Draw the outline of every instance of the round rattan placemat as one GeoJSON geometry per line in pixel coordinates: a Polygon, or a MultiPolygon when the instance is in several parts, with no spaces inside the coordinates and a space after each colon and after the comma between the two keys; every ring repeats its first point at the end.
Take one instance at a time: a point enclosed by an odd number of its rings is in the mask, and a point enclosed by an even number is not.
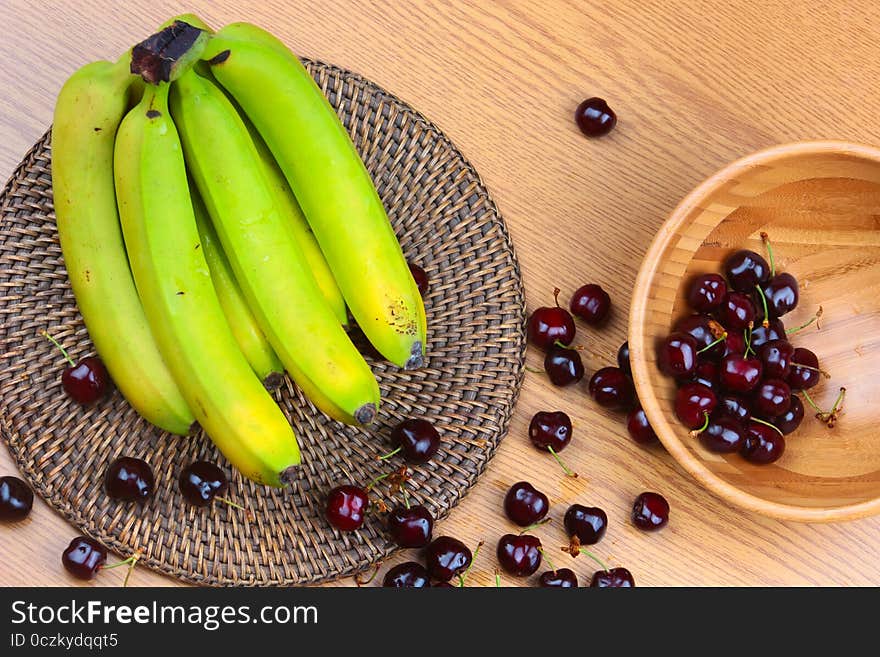
{"type": "MultiPolygon", "coordinates": [[[[356,74],[318,62],[305,63],[343,119],[376,184],[408,259],[425,268],[432,282],[426,300],[429,323],[427,367],[410,373],[371,358],[384,400],[377,423],[367,431],[345,426],[324,417],[288,379],[275,396],[295,428],[304,457],[298,480],[284,492],[260,487],[232,473],[228,497],[247,505],[254,518],[221,503],[204,510],[187,505],[175,485],[180,467],[195,459],[209,459],[229,467],[204,434],[182,438],[163,433],[142,420],[117,392],[88,410],[80,407],[65,396],[59,381],[64,359],[39,331],[48,330],[77,358],[95,354],[71,292],[57,239],[50,171],[50,138],[48,132],[25,157],[0,195],[0,430],[25,479],[69,522],[123,556],[142,550],[141,564],[188,582],[207,585],[290,585],[325,581],[362,571],[396,549],[384,532],[380,514],[372,514],[362,530],[344,535],[331,528],[320,513],[323,497],[331,487],[352,477],[362,484],[402,463],[396,457],[384,462],[375,458],[389,450],[388,428],[406,417],[426,417],[436,424],[443,438],[442,448],[429,464],[410,468],[409,496],[443,518],[475,483],[505,434],[522,380],[524,361],[524,299],[518,263],[506,227],[475,170],[438,128],[400,100],[356,74]],[[141,508],[109,499],[102,489],[103,470],[113,458],[122,453],[147,459],[157,476],[157,493],[141,508]]],[[[393,500],[387,485],[373,489],[386,502],[393,500]]]]}

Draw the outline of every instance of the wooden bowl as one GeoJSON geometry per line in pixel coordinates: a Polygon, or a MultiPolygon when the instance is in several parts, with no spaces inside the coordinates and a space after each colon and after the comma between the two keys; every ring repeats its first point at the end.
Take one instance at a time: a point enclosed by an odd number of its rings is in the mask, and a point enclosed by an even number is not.
{"type": "Polygon", "coordinates": [[[630,315],[629,336],[634,382],[647,417],[668,452],[700,482],[730,503],[781,519],[818,522],[848,520],[880,512],[880,182],[880,149],[839,142],[808,142],[773,147],[740,159],[709,178],[685,198],[663,225],[645,257],[636,282],[630,315]],[[806,415],[799,429],[786,437],[786,449],[781,459],[770,465],[752,465],[737,454],[720,455],[707,452],[676,418],[672,407],[677,386],[656,367],[656,343],[667,335],[678,318],[690,312],[684,299],[685,287],[694,274],[719,271],[727,254],[744,247],[766,255],[759,234],[767,231],[772,242],[777,271],[790,271],[800,281],[800,305],[783,318],[786,328],[798,327],[823,306],[820,330],[814,325],[790,337],[794,344],[812,349],[831,376],[809,391],[819,408],[831,408],[842,385],[847,389],[844,410],[834,428],[825,426],[805,402],[806,415]]]}

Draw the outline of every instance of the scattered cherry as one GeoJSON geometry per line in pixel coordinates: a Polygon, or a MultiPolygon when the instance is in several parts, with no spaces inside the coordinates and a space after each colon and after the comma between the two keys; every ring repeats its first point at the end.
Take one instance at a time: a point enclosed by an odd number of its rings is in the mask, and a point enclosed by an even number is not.
{"type": "Polygon", "coordinates": [[[389,569],[385,575],[383,582],[383,587],[400,588],[421,588],[430,586],[430,579],[429,574],[425,567],[418,563],[410,561],[399,564],[389,569]]]}
{"type": "Polygon", "coordinates": [[[570,310],[572,314],[591,325],[597,326],[602,324],[607,318],[611,305],[610,296],[598,284],[587,284],[577,289],[570,300],[570,310]]]}
{"type": "Polygon", "coordinates": [[[340,531],[348,532],[357,530],[363,525],[367,509],[369,505],[369,498],[368,491],[361,487],[349,484],[345,484],[332,488],[327,497],[325,507],[325,517],[332,526],[340,531]]]}
{"type": "Polygon", "coordinates": [[[795,395],[791,395],[791,401],[789,409],[784,414],[772,419],[771,423],[779,429],[783,434],[788,435],[795,431],[800,426],[805,414],[805,409],[799,397],[795,395]]]}
{"type": "Polygon", "coordinates": [[[758,384],[764,371],[760,359],[737,354],[731,354],[724,357],[721,362],[720,381],[722,387],[732,392],[744,393],[752,391],[758,384]]]}
{"type": "Polygon", "coordinates": [[[393,508],[390,512],[387,519],[388,531],[395,543],[401,547],[408,548],[424,547],[431,541],[434,522],[433,516],[427,508],[421,505],[413,505],[408,507],[404,505],[400,505],[393,508]]]}
{"type": "Polygon", "coordinates": [[[420,294],[423,298],[429,289],[429,279],[424,269],[418,265],[411,263],[408,263],[410,271],[417,285],[420,294]]]}
{"type": "Polygon", "coordinates": [[[217,497],[223,497],[228,487],[228,481],[226,476],[220,468],[214,464],[207,461],[195,461],[182,470],[179,479],[179,488],[186,500],[196,506],[207,506],[217,497]]]}
{"type": "Polygon", "coordinates": [[[591,545],[600,541],[606,533],[608,520],[607,515],[601,508],[584,506],[579,504],[573,504],[567,510],[564,517],[564,526],[569,537],[576,537],[581,545],[591,545]]]}
{"type": "Polygon", "coordinates": [[[727,280],[735,291],[751,294],[755,289],[756,285],[765,283],[770,278],[770,268],[767,262],[761,255],[749,250],[740,250],[728,257],[723,265],[727,280]]]}
{"type": "Polygon", "coordinates": [[[544,367],[550,381],[557,386],[566,386],[580,381],[584,375],[584,367],[579,352],[575,350],[556,346],[550,348],[545,357],[544,367]]]}
{"type": "Polygon", "coordinates": [[[757,464],[767,464],[777,461],[785,451],[785,440],[782,434],[775,428],[752,420],[747,425],[747,432],[746,439],[740,452],[743,457],[750,462],[757,464]]]}
{"type": "Polygon", "coordinates": [[[513,484],[507,492],[504,499],[504,511],[508,518],[513,522],[522,527],[533,525],[545,517],[549,509],[549,501],[546,495],[536,489],[528,482],[523,481],[513,484]]]}
{"type": "Polygon", "coordinates": [[[457,539],[447,536],[440,536],[432,541],[426,548],[425,559],[428,572],[432,578],[442,581],[448,581],[454,576],[463,573],[468,567],[472,560],[472,553],[466,545],[457,539]]]}
{"type": "Polygon", "coordinates": [[[818,358],[811,350],[804,348],[796,348],[792,357],[791,364],[791,369],[785,380],[792,390],[805,390],[813,387],[820,381],[820,374],[818,358]]]}
{"type": "Polygon", "coordinates": [[[78,579],[87,580],[93,579],[105,564],[107,559],[107,550],[99,542],[84,536],[73,538],[62,554],[62,564],[69,573],[78,579]]]}
{"type": "Polygon", "coordinates": [[[572,436],[572,425],[570,417],[566,413],[559,411],[539,411],[532,417],[529,427],[529,437],[534,446],[544,452],[550,447],[556,452],[560,452],[570,443],[572,436]]]}
{"type": "Polygon", "coordinates": [[[741,422],[729,416],[712,416],[705,428],[697,433],[701,443],[707,450],[717,453],[730,453],[737,452],[742,446],[745,440],[745,432],[741,422]]]}
{"type": "Polygon", "coordinates": [[[793,358],[795,350],[794,346],[784,338],[769,341],[763,344],[758,350],[758,354],[761,359],[763,368],[763,374],[765,378],[784,379],[788,376],[791,369],[791,362],[793,358]]]}
{"type": "Polygon", "coordinates": [[[575,112],[575,120],[582,133],[589,137],[599,137],[608,134],[615,126],[617,122],[616,114],[610,108],[604,99],[597,97],[591,97],[580,103],[575,112]]]}
{"type": "Polygon", "coordinates": [[[675,412],[680,421],[691,429],[697,429],[705,423],[705,414],[711,414],[717,405],[717,397],[711,389],[699,383],[687,383],[678,390],[675,402],[675,412]]]}
{"type": "Polygon", "coordinates": [[[631,368],[630,353],[628,341],[625,341],[618,350],[617,355],[617,359],[618,367],[628,375],[632,374],[631,368]]]}
{"type": "Polygon", "coordinates": [[[766,418],[770,418],[782,415],[787,412],[790,407],[791,401],[791,389],[784,381],[777,379],[764,379],[757,387],[753,395],[753,407],[759,416],[766,418]]]}
{"type": "Polygon", "coordinates": [[[42,335],[52,342],[61,352],[65,359],[69,364],[62,373],[62,385],[67,394],[74,400],[84,406],[88,406],[94,403],[106,394],[110,386],[110,377],[102,361],[96,357],[86,357],[74,362],[62,345],[55,340],[48,332],[43,331],[42,335]]]}
{"type": "Polygon", "coordinates": [[[791,274],[784,272],[775,275],[761,288],[767,304],[769,315],[778,318],[788,313],[797,306],[799,298],[799,288],[797,280],[791,274]]]}
{"type": "Polygon", "coordinates": [[[553,292],[556,300],[556,307],[543,306],[537,309],[531,314],[528,324],[528,339],[538,347],[547,350],[558,343],[570,345],[575,336],[576,329],[572,315],[558,304],[558,296],[560,291],[557,287],[553,292]]]}
{"type": "Polygon", "coordinates": [[[657,354],[657,363],[660,371],[669,376],[680,378],[686,378],[692,376],[696,367],[698,346],[696,341],[690,334],[675,332],[663,340],[657,354]]]}
{"type": "Polygon", "coordinates": [[[640,407],[636,407],[629,412],[627,419],[627,431],[634,441],[642,445],[650,445],[658,442],[658,438],[648,421],[645,411],[640,407]]]}
{"type": "Polygon", "coordinates": [[[22,480],[13,476],[2,476],[0,480],[0,521],[9,522],[19,521],[27,517],[32,509],[33,501],[33,490],[22,480]]]}
{"type": "Polygon", "coordinates": [[[616,410],[626,409],[632,406],[635,400],[635,394],[631,381],[621,369],[616,367],[605,367],[596,371],[589,381],[589,392],[596,402],[603,407],[616,410]]]}
{"type": "Polygon", "coordinates": [[[669,504],[662,495],[654,492],[643,492],[636,499],[634,503],[631,515],[632,522],[640,529],[650,531],[657,530],[663,527],[668,523],[669,513],[669,504]]]}
{"type": "Polygon", "coordinates": [[[728,331],[747,329],[750,325],[754,325],[757,314],[754,302],[751,297],[747,294],[739,292],[730,292],[724,299],[718,311],[718,316],[720,321],[728,331]]]}
{"type": "Polygon", "coordinates": [[[595,588],[624,588],[635,587],[634,579],[631,573],[626,568],[618,567],[607,570],[601,570],[594,573],[591,579],[590,587],[595,588]]]}
{"type": "Polygon", "coordinates": [[[577,588],[578,582],[576,575],[573,571],[567,568],[562,568],[554,570],[546,571],[539,576],[539,586],[543,588],[577,588]]]}
{"type": "Polygon", "coordinates": [[[109,496],[122,501],[144,501],[152,495],[155,485],[154,475],[151,468],[147,462],[141,459],[123,456],[116,459],[110,464],[105,477],[105,488],[109,496]]]}
{"type": "Polygon", "coordinates": [[[390,437],[395,449],[391,454],[400,451],[407,463],[418,464],[426,463],[438,451],[440,444],[440,436],[435,427],[427,420],[416,418],[410,418],[399,423],[391,430],[390,437]]]}
{"type": "Polygon", "coordinates": [[[689,306],[699,312],[710,312],[719,307],[727,293],[727,283],[721,275],[712,273],[695,276],[687,290],[687,298],[689,306]]]}
{"type": "Polygon", "coordinates": [[[507,573],[516,576],[530,576],[541,566],[542,556],[541,542],[537,537],[525,534],[505,534],[499,541],[497,547],[497,556],[499,564],[507,573]]]}

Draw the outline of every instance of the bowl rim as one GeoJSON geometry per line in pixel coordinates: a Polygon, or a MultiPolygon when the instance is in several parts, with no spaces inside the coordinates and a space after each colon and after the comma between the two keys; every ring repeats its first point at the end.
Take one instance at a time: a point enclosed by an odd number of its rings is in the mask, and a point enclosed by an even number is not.
{"type": "Polygon", "coordinates": [[[872,146],[837,140],[821,140],[784,143],[768,147],[734,160],[707,178],[685,196],[669,214],[661,226],[644,256],[634,285],[628,322],[628,331],[634,383],[641,404],[660,441],[677,463],[706,488],[721,498],[745,509],[783,520],[807,522],[829,522],[859,519],[880,513],[880,496],[871,500],[834,507],[812,507],[774,502],[752,494],[726,481],[707,468],[685,445],[668,423],[648,378],[648,364],[644,357],[646,336],[644,329],[644,321],[651,281],[656,273],[660,255],[665,250],[692,208],[744,169],[791,156],[842,152],[880,164],[880,148],[872,146]]]}

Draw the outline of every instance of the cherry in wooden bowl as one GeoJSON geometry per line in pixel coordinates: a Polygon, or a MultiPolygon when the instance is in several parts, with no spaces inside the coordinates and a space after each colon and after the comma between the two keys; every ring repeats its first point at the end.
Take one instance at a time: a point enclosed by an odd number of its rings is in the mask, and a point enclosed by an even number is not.
{"type": "Polygon", "coordinates": [[[836,142],[806,142],[772,147],[736,161],[703,182],[680,203],[663,225],[645,257],[636,282],[629,321],[630,358],[637,394],[652,426],[669,453],[703,485],[732,504],[781,519],[816,522],[842,521],[880,513],[880,434],[876,401],[880,396],[880,226],[880,148],[836,142]],[[777,271],[793,274],[800,283],[799,306],[782,318],[787,329],[802,325],[821,305],[824,309],[820,331],[813,325],[790,337],[795,346],[808,348],[818,355],[821,367],[832,375],[808,391],[819,406],[830,410],[842,385],[847,389],[844,410],[833,429],[822,424],[809,409],[799,428],[786,438],[787,448],[778,462],[756,466],[736,454],[715,454],[706,450],[674,416],[675,381],[662,375],[656,364],[656,344],[671,332],[675,322],[688,313],[686,294],[688,283],[698,274],[721,273],[725,258],[738,249],[749,249],[766,256],[760,233],[770,235],[777,271]]]}

